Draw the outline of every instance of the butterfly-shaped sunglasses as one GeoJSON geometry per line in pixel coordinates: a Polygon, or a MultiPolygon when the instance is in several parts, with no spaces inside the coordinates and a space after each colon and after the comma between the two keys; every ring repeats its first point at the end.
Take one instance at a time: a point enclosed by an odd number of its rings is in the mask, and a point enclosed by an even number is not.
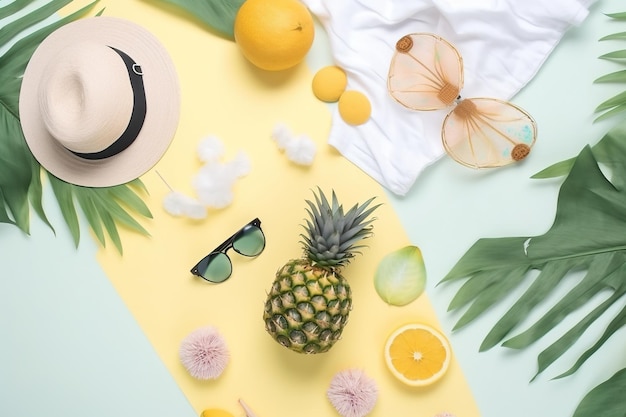
{"type": "Polygon", "coordinates": [[[462,57],[453,45],[439,36],[428,33],[414,33],[402,37],[396,44],[396,49],[391,61],[388,77],[388,90],[393,98],[407,108],[420,111],[439,110],[455,106],[445,117],[442,127],[442,140],[445,151],[456,161],[466,166],[474,168],[487,168],[498,167],[522,160],[529,154],[537,136],[537,128],[534,119],[525,111],[512,103],[492,98],[472,98],[462,99],[460,95],[464,79],[462,57]]]}

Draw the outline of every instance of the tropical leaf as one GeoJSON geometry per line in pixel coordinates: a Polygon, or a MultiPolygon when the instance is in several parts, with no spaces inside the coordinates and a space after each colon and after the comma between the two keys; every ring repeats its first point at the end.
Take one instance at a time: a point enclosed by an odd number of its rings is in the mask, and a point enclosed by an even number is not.
{"type": "MultiPolygon", "coordinates": [[[[620,159],[626,154],[626,118],[609,130],[591,149],[594,156],[599,163],[612,169],[619,174],[624,171],[624,161],[620,159]]],[[[556,163],[533,175],[532,178],[537,179],[543,179],[559,177],[567,175],[573,166],[576,158],[571,158],[556,163]]],[[[626,177],[622,177],[618,175],[612,175],[612,182],[619,188],[624,188],[626,185],[626,177]]]]}
{"type": "MultiPolygon", "coordinates": [[[[32,155],[25,142],[19,119],[19,93],[21,85],[21,77],[31,56],[39,44],[52,32],[65,24],[80,18],[92,9],[98,0],[63,18],[49,19],[60,9],[69,4],[72,0],[50,0],[42,6],[28,12],[24,10],[34,0],[16,0],[0,8],[0,19],[16,17],[0,28],[0,48],[7,47],[6,52],[0,56],[0,222],[13,224],[29,234],[31,207],[40,218],[52,228],[44,210],[42,176],[44,171],[32,155]]],[[[118,229],[119,224],[143,234],[148,233],[129,212],[150,218],[152,214],[137,193],[145,191],[143,184],[138,180],[120,186],[90,189],[69,184],[49,174],[45,176],[49,181],[71,235],[77,246],[81,237],[78,206],[100,243],[105,245],[105,230],[121,254],[122,250],[118,229]]]]}
{"type": "Polygon", "coordinates": [[[221,35],[231,40],[234,40],[234,22],[237,12],[245,0],[212,0],[208,1],[188,0],[159,0],[162,2],[171,4],[180,9],[185,10],[198,19],[204,24],[214,30],[221,35]]]}
{"type": "Polygon", "coordinates": [[[618,32],[620,33],[616,33],[605,36],[599,39],[600,41],[611,40],[626,39],[626,32],[618,32]]]}
{"type": "Polygon", "coordinates": [[[622,82],[626,82],[626,70],[621,70],[599,77],[593,82],[598,83],[611,83],[615,82],[617,83],[622,82]]]}
{"type": "Polygon", "coordinates": [[[589,392],[583,399],[574,413],[573,417],[626,417],[626,396],[623,395],[626,390],[626,369],[622,369],[616,373],[608,380],[604,382],[589,392]]]}
{"type": "Polygon", "coordinates": [[[613,83],[626,82],[626,70],[621,70],[599,77],[593,82],[598,83],[613,83]]]}
{"type": "Polygon", "coordinates": [[[626,20],[626,12],[620,12],[616,13],[612,13],[604,14],[607,16],[614,19],[619,20],[626,20]]]}
{"type": "MultiPolygon", "coordinates": [[[[576,159],[570,172],[560,189],[555,220],[548,232],[540,236],[528,237],[481,239],[475,243],[444,278],[443,282],[467,279],[450,303],[451,310],[470,306],[458,321],[456,329],[470,323],[508,295],[523,282],[530,279],[530,270],[541,271],[529,287],[494,326],[481,344],[481,350],[489,349],[500,343],[509,348],[522,349],[538,341],[566,317],[591,302],[600,293],[611,292],[613,296],[577,324],[574,332],[567,334],[545,350],[540,356],[538,373],[543,371],[564,353],[591,323],[604,316],[609,306],[619,301],[624,302],[621,296],[626,292],[626,282],[621,278],[626,270],[626,192],[619,189],[604,176],[589,147],[585,147],[576,159]],[[552,293],[557,290],[565,277],[577,271],[585,271],[584,278],[560,300],[542,317],[524,331],[513,335],[524,318],[552,293]]],[[[586,352],[572,368],[572,373],[611,336],[625,322],[623,316],[626,312],[626,305],[600,340],[586,352]]],[[[626,153],[621,154],[621,174],[626,173],[626,153]]]]}
{"type": "Polygon", "coordinates": [[[626,58],[626,50],[616,50],[618,51],[613,51],[599,56],[599,59],[613,59],[620,60],[626,58]]]}
{"type": "MultiPolygon", "coordinates": [[[[600,121],[622,113],[626,110],[626,91],[619,93],[600,104],[595,110],[596,113],[602,113],[594,121],[600,121]]],[[[620,70],[598,78],[593,82],[600,83],[622,83],[626,82],[626,70],[620,70]]],[[[620,49],[600,55],[598,59],[612,60],[623,63],[626,58],[626,49],[620,49]]],[[[600,41],[607,41],[616,40],[621,41],[626,40],[626,32],[618,32],[600,38],[600,41]]],[[[617,20],[625,20],[626,13],[615,13],[606,15],[617,20]]]]}

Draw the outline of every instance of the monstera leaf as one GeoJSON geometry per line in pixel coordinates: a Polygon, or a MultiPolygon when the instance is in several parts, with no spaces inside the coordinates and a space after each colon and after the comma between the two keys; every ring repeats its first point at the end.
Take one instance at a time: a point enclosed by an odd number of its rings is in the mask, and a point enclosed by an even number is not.
{"type": "MultiPolygon", "coordinates": [[[[518,349],[527,347],[549,332],[568,315],[591,302],[601,293],[610,292],[610,296],[562,337],[540,354],[538,374],[542,372],[568,349],[594,321],[602,317],[613,303],[625,301],[621,297],[626,291],[626,281],[623,277],[626,272],[626,192],[618,189],[604,176],[589,147],[586,147],[576,159],[571,171],[560,189],[557,211],[554,223],[548,232],[540,236],[484,239],[478,240],[445,277],[443,281],[453,281],[468,278],[449,305],[451,310],[470,305],[457,324],[458,329],[474,320],[506,296],[529,277],[531,270],[541,271],[530,286],[491,330],[482,343],[481,350],[489,349],[500,343],[507,347],[518,349]],[[523,332],[513,335],[511,334],[537,305],[558,288],[566,276],[584,270],[585,276],[540,319],[523,332]]],[[[601,339],[586,352],[563,376],[571,374],[618,329],[626,323],[626,307],[612,321],[601,339]]],[[[626,174],[626,154],[623,155],[622,175],[626,174]]]]}
{"type": "MultiPolygon", "coordinates": [[[[523,349],[538,341],[553,330],[565,318],[584,306],[592,306],[591,311],[539,354],[537,375],[543,372],[566,352],[597,320],[605,325],[605,332],[558,378],[570,375],[580,368],[613,334],[626,324],[626,239],[626,190],[605,177],[590,147],[585,147],[575,159],[570,172],[560,189],[555,220],[551,228],[543,235],[530,237],[486,238],[477,241],[444,278],[442,282],[465,281],[449,305],[450,310],[467,307],[454,329],[467,325],[505,298],[526,280],[533,281],[497,322],[483,340],[480,350],[487,350],[499,344],[512,349],[523,349]],[[522,331],[518,331],[522,321],[554,292],[558,290],[568,276],[582,273],[582,278],[536,322],[522,331]],[[611,309],[615,304],[619,312],[611,315],[611,309]],[[533,279],[531,271],[540,271],[533,279]]],[[[605,137],[606,142],[601,147],[613,148],[611,167],[614,178],[626,178],[626,134],[620,137],[613,135],[605,137]],[[620,146],[608,146],[619,139],[620,146]]],[[[615,408],[626,410],[626,397],[616,396],[611,399],[615,408]]],[[[576,417],[595,417],[599,414],[578,411],[576,417]]],[[[626,120],[617,131],[626,133],[626,120]]],[[[611,389],[610,383],[595,390],[611,389]]]]}
{"type": "MultiPolygon", "coordinates": [[[[86,14],[96,2],[92,3],[64,18],[50,19],[58,10],[69,4],[72,0],[52,0],[33,10],[25,11],[34,0],[16,0],[0,8],[0,22],[11,21],[0,27],[0,48],[8,48],[0,58],[0,222],[12,224],[29,234],[31,208],[52,228],[44,210],[43,201],[42,169],[30,152],[24,140],[19,118],[18,106],[22,75],[30,58],[37,47],[49,34],[61,26],[86,14]]],[[[79,244],[80,232],[78,216],[74,202],[78,202],[90,226],[101,244],[105,244],[105,230],[118,250],[123,252],[117,225],[124,225],[146,235],[146,230],[127,212],[128,208],[143,217],[151,217],[150,211],[136,193],[144,188],[139,180],[121,186],[102,188],[85,188],[66,183],[46,172],[75,243],[79,244]]]]}

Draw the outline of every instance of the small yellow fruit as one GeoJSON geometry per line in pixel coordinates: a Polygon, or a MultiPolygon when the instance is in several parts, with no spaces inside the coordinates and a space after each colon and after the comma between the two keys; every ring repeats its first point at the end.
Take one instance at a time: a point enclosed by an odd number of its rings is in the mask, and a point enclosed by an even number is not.
{"type": "Polygon", "coordinates": [[[235,416],[231,413],[225,410],[216,408],[210,408],[212,409],[207,409],[202,412],[200,417],[233,417],[235,416]]]}
{"type": "Polygon", "coordinates": [[[447,372],[451,358],[451,349],[448,341],[439,331],[425,324],[411,323],[400,327],[390,335],[385,346],[384,355],[387,366],[393,375],[405,384],[412,386],[427,386],[439,380],[447,372]]]}
{"type": "Polygon", "coordinates": [[[336,102],[345,90],[347,83],[347,77],[345,72],[340,68],[336,66],[328,66],[319,70],[314,76],[312,82],[312,90],[315,96],[320,100],[327,102],[336,102]]]}
{"type": "Polygon", "coordinates": [[[338,106],[339,114],[345,122],[351,125],[359,125],[365,123],[370,118],[371,112],[371,105],[369,99],[362,93],[357,91],[349,90],[343,93],[339,99],[338,106]]]}
{"type": "Polygon", "coordinates": [[[314,37],[314,24],[312,16],[306,7],[299,0],[246,0],[237,12],[234,25],[234,34],[235,40],[242,53],[251,63],[264,70],[277,71],[290,68],[301,62],[305,57],[312,45],[314,37]]]}

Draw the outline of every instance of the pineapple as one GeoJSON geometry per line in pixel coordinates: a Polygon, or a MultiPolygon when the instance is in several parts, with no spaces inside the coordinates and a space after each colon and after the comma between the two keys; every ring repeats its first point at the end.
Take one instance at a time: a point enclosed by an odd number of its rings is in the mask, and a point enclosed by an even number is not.
{"type": "Polygon", "coordinates": [[[265,328],[272,337],[283,346],[300,353],[319,353],[328,351],[339,339],[346,324],[352,307],[352,297],[350,285],[340,272],[363,245],[358,245],[359,241],[372,235],[372,223],[374,219],[368,217],[379,205],[369,207],[373,198],[360,205],[356,205],[345,213],[333,190],[332,205],[318,187],[319,194],[315,195],[315,203],[307,200],[309,218],[303,226],[307,234],[301,234],[301,244],[304,250],[303,257],[291,260],[278,270],[265,304],[264,313],[265,328]]]}

